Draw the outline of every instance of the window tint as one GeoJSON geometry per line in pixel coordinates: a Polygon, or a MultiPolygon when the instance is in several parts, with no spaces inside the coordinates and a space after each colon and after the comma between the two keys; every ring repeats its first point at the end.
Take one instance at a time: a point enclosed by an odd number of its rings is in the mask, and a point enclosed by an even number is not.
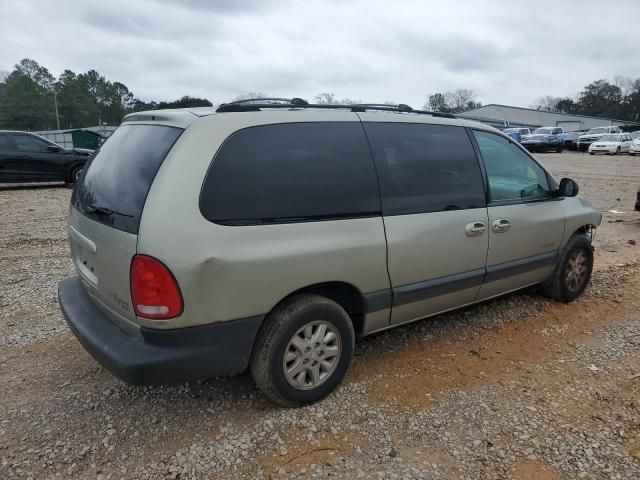
{"type": "Polygon", "coordinates": [[[463,127],[423,124],[393,123],[365,123],[365,128],[372,148],[381,186],[384,215],[393,215],[477,208],[485,207],[485,197],[480,168],[472,145],[463,127]]]}
{"type": "Polygon", "coordinates": [[[72,204],[85,215],[97,221],[127,232],[137,234],[141,215],[148,192],[158,170],[167,154],[183,130],[178,128],[153,125],[126,125],[118,128],[101,147],[91,160],[73,194],[72,204]]]}
{"type": "Polygon", "coordinates": [[[270,223],[376,215],[380,214],[379,190],[372,159],[361,124],[353,122],[330,123],[318,122],[268,125],[248,128],[237,132],[228,138],[217,153],[203,186],[200,202],[201,211],[207,220],[228,224],[270,223]]]}
{"type": "Polygon", "coordinates": [[[503,137],[492,133],[474,130],[474,134],[477,140],[483,159],[489,182],[490,197],[492,202],[521,200],[528,201],[546,198],[549,194],[549,186],[547,177],[543,169],[518,147],[503,137]]]}
{"type": "Polygon", "coordinates": [[[49,145],[48,143],[44,141],[29,135],[14,135],[13,137],[18,151],[31,152],[46,152],[49,145]]]}

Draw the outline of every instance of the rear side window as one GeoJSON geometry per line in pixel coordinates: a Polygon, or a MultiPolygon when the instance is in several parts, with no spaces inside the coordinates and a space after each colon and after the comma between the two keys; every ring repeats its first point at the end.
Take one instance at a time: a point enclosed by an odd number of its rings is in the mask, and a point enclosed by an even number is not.
{"type": "Polygon", "coordinates": [[[142,212],[147,195],[156,174],[164,159],[183,130],[178,128],[154,125],[127,125],[119,127],[102,146],[91,160],[73,194],[72,203],[83,214],[99,222],[130,233],[137,234],[142,212]]]}
{"type": "Polygon", "coordinates": [[[316,122],[267,125],[242,129],[228,138],[218,152],[204,182],[200,200],[200,209],[205,218],[216,223],[238,225],[322,220],[379,215],[381,207],[374,166],[362,127],[359,123],[343,122],[316,122]]]}
{"type": "Polygon", "coordinates": [[[425,124],[391,123],[365,123],[365,129],[373,150],[376,167],[379,175],[382,194],[383,214],[388,215],[395,215],[479,208],[485,207],[485,193],[479,164],[469,137],[463,127],[425,124]]]}

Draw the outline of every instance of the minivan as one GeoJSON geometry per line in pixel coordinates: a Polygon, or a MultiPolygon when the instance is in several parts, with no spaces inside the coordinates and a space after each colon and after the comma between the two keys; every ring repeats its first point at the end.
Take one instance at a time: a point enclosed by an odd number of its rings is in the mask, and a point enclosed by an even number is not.
{"type": "Polygon", "coordinates": [[[93,357],[119,378],[132,384],[167,384],[249,371],[258,386],[270,400],[287,407],[318,401],[335,389],[347,372],[358,338],[537,284],[552,298],[568,303],[580,295],[590,279],[593,263],[592,238],[602,216],[578,194],[578,184],[566,178],[559,182],[519,144],[492,127],[441,113],[416,111],[407,106],[311,105],[301,99],[231,103],[214,108],[153,111],[130,114],[90,161],[72,193],[68,231],[76,275],[59,284],[59,302],[71,330],[93,357]]]}

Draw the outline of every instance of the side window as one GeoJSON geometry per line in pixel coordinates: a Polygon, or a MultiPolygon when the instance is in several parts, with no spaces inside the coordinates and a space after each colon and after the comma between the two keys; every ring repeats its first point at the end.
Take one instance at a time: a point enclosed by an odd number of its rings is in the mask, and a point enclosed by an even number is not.
{"type": "Polygon", "coordinates": [[[14,135],[13,137],[18,151],[29,152],[46,152],[49,144],[41,140],[36,138],[29,135],[14,135]]]}
{"type": "Polygon", "coordinates": [[[479,164],[469,137],[463,127],[426,124],[400,123],[368,123],[364,124],[373,151],[382,194],[383,214],[388,215],[395,215],[478,208],[486,207],[485,193],[479,164]]]}
{"type": "Polygon", "coordinates": [[[364,132],[359,122],[316,122],[267,125],[247,128],[232,135],[225,141],[215,157],[204,182],[200,198],[200,209],[205,218],[213,222],[238,225],[287,222],[380,215],[381,208],[376,173],[364,132]]]}
{"type": "Polygon", "coordinates": [[[489,132],[474,130],[474,134],[478,143],[488,177],[491,202],[512,201],[528,201],[544,199],[549,196],[549,185],[547,177],[543,169],[518,147],[503,137],[489,132]]]}

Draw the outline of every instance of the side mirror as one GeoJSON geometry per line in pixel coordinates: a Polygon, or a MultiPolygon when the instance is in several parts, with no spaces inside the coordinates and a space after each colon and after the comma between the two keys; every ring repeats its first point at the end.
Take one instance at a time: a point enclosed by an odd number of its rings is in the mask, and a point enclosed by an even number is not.
{"type": "Polygon", "coordinates": [[[52,152],[60,152],[61,150],[61,148],[59,146],[55,145],[50,145],[48,146],[47,147],[47,151],[52,152]]]}
{"type": "Polygon", "coordinates": [[[560,182],[558,190],[559,196],[566,197],[576,197],[579,191],[579,187],[577,183],[573,180],[569,178],[563,178],[560,182]]]}

